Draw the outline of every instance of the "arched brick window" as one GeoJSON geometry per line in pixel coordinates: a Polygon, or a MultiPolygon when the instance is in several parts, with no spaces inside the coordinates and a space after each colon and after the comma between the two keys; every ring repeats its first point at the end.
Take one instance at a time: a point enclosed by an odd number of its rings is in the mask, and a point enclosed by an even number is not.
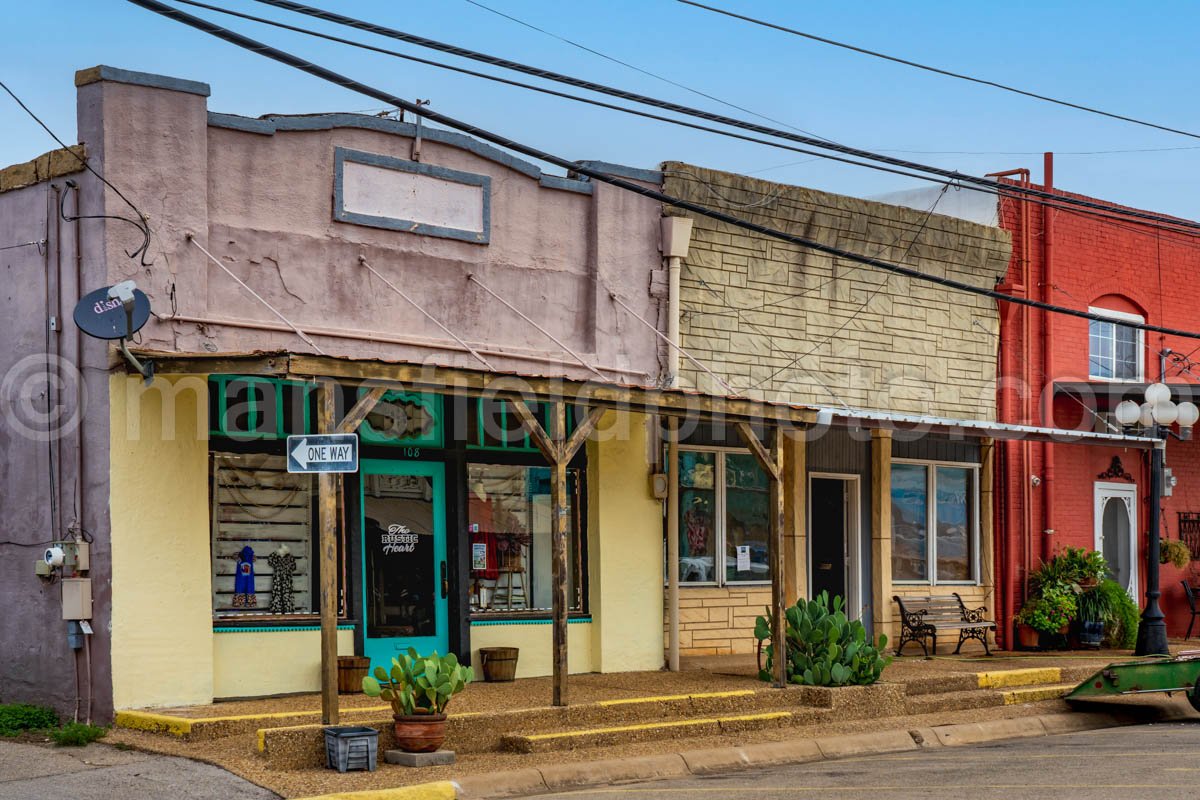
{"type": "Polygon", "coordinates": [[[1106,295],[1094,301],[1088,308],[1091,313],[1102,315],[1110,320],[1089,322],[1088,375],[1093,380],[1140,382],[1144,379],[1144,331],[1121,323],[1126,322],[1145,322],[1145,317],[1135,305],[1126,298],[1116,295],[1106,295]]]}

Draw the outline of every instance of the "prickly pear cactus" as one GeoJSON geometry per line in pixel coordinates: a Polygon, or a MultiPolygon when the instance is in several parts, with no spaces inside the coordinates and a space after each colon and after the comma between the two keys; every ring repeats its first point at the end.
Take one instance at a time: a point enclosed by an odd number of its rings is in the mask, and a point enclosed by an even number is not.
{"type": "MultiPolygon", "coordinates": [[[[801,600],[786,610],[787,674],[789,683],[818,686],[866,685],[876,682],[892,657],[881,655],[888,638],[881,634],[876,642],[870,640],[861,621],[847,619],[842,596],[834,596],[831,609],[829,594],[824,591],[814,600],[801,600]]],[[[766,665],[759,675],[762,681],[772,680],[774,657],[769,616],[761,616],[756,619],[755,637],[765,643],[766,665]]]]}

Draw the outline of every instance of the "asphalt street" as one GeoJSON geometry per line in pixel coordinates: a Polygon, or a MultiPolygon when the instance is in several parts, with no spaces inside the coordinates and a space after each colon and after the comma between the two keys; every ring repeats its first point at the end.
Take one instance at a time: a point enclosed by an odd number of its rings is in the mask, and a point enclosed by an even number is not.
{"type": "Polygon", "coordinates": [[[1177,723],[1161,723],[1048,737],[1031,738],[970,747],[939,748],[922,751],[830,761],[787,767],[749,770],[719,776],[626,785],[539,796],[540,800],[579,798],[594,800],[768,800],[783,798],[941,798],[984,800],[991,798],[1121,800],[1149,798],[1200,798],[1200,720],[1177,723]]]}
{"type": "Polygon", "coordinates": [[[82,748],[54,748],[0,740],[0,800],[133,800],[169,798],[173,800],[273,800],[276,795],[216,767],[184,759],[121,750],[102,744],[95,744],[82,748]]]}

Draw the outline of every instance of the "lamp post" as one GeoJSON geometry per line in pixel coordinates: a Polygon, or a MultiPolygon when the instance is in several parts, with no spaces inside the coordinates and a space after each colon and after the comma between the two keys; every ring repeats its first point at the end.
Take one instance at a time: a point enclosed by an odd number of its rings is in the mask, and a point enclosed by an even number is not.
{"type": "Polygon", "coordinates": [[[1140,405],[1131,400],[1122,401],[1114,411],[1120,425],[1131,427],[1138,423],[1157,440],[1150,453],[1150,478],[1149,495],[1146,605],[1141,617],[1136,644],[1135,655],[1169,654],[1164,613],[1160,606],[1160,558],[1161,502],[1163,483],[1165,443],[1171,433],[1170,426],[1177,422],[1180,428],[1177,438],[1187,440],[1191,438],[1192,427],[1200,418],[1200,411],[1195,404],[1187,401],[1177,404],[1172,402],[1170,389],[1164,383],[1153,383],[1145,389],[1145,402],[1140,405]]]}

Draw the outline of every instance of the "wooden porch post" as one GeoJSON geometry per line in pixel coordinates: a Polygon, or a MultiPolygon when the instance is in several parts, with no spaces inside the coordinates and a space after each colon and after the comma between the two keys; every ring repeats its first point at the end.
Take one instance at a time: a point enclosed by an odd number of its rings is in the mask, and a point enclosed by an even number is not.
{"type": "Polygon", "coordinates": [[[871,600],[874,635],[886,634],[892,639],[892,543],[891,488],[892,430],[873,429],[871,442],[872,580],[871,600]]]}
{"type": "MultiPolygon", "coordinates": [[[[318,477],[320,587],[322,723],[328,725],[337,724],[340,718],[337,673],[337,625],[338,617],[337,566],[338,474],[322,472],[318,477]]],[[[323,380],[318,386],[318,411],[317,430],[321,434],[354,432],[381,399],[386,391],[386,387],[376,387],[362,397],[340,422],[334,425],[337,383],[323,380]]]]}
{"type": "Polygon", "coordinates": [[[771,610],[772,643],[774,656],[773,663],[773,687],[782,688],[787,685],[787,664],[785,615],[786,605],[785,590],[786,570],[784,560],[786,522],[785,518],[783,478],[784,474],[784,459],[783,432],[778,425],[771,431],[769,449],[760,441],[748,423],[737,423],[739,433],[769,478],[768,520],[769,524],[768,549],[772,593],[771,610]]]}
{"type": "Polygon", "coordinates": [[[603,413],[602,408],[593,408],[570,436],[566,436],[566,407],[563,401],[550,401],[551,432],[547,432],[523,401],[513,401],[510,405],[551,467],[552,617],[553,706],[567,706],[568,646],[567,547],[566,534],[569,506],[566,475],[566,466],[594,429],[603,413]]]}
{"type": "Polygon", "coordinates": [[[807,542],[807,477],[806,466],[807,444],[804,431],[794,430],[787,433],[784,442],[785,451],[783,477],[785,524],[784,528],[785,600],[789,605],[801,598],[807,598],[808,591],[807,542]]]}
{"type": "Polygon", "coordinates": [[[994,567],[995,467],[996,444],[994,439],[986,438],[980,441],[981,455],[981,466],[979,474],[980,518],[980,580],[985,590],[985,604],[992,619],[996,619],[996,581],[994,567]]]}
{"type": "MultiPolygon", "coordinates": [[[[323,724],[330,725],[339,723],[339,700],[337,686],[337,620],[338,608],[337,585],[337,511],[336,474],[322,472],[318,477],[320,531],[319,535],[320,587],[322,720],[323,724]]],[[[318,388],[318,432],[334,433],[335,400],[336,382],[322,381],[318,388]]]]}
{"type": "Polygon", "coordinates": [[[667,503],[667,575],[668,581],[667,598],[668,630],[668,669],[675,672],[679,671],[680,622],[679,617],[679,503],[678,419],[672,416],[666,418],[667,428],[667,478],[668,482],[667,503]]]}

